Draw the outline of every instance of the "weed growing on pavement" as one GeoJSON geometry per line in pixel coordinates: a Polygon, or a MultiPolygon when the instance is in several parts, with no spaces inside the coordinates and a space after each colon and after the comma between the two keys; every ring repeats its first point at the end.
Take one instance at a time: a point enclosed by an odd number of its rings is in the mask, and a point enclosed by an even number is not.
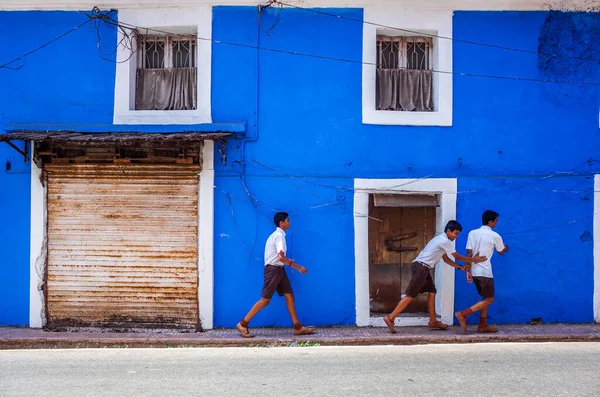
{"type": "Polygon", "coordinates": [[[308,341],[304,341],[306,342],[301,342],[296,345],[299,347],[317,347],[322,345],[318,342],[308,341]]]}

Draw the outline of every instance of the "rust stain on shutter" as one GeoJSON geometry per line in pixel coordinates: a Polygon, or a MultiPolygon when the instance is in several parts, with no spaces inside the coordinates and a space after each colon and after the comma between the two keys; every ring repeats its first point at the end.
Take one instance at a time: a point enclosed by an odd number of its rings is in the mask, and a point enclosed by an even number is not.
{"type": "Polygon", "coordinates": [[[195,329],[199,327],[198,302],[198,239],[198,187],[200,167],[188,165],[104,165],[100,164],[62,165],[48,164],[48,244],[47,291],[48,328],[57,328],[73,326],[147,328],[195,329]]]}

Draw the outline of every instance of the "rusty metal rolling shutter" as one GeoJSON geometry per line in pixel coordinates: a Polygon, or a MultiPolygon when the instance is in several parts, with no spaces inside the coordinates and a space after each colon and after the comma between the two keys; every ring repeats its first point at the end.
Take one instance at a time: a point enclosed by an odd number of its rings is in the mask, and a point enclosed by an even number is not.
{"type": "Polygon", "coordinates": [[[59,165],[48,164],[48,224],[47,319],[49,328],[76,327],[105,327],[195,329],[199,326],[197,287],[198,283],[197,263],[198,257],[198,198],[199,166],[183,165],[108,165],[99,164],[59,165]]]}

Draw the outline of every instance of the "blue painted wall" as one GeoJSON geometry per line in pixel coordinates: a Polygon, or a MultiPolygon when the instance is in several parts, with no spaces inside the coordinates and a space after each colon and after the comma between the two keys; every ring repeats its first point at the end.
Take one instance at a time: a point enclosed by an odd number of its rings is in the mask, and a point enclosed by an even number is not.
{"type": "Polygon", "coordinates": [[[0,325],[29,325],[29,251],[30,191],[30,168],[24,161],[22,156],[4,144],[0,144],[0,325]]]}
{"type": "MultiPolygon", "coordinates": [[[[495,323],[526,322],[539,316],[545,321],[592,322],[593,267],[592,252],[593,174],[598,172],[598,85],[560,84],[454,75],[453,127],[368,126],[361,123],[362,23],[299,10],[264,10],[257,27],[258,15],[255,7],[214,7],[213,18],[213,43],[212,110],[214,122],[247,122],[247,141],[229,141],[227,165],[216,164],[215,197],[215,326],[232,327],[261,295],[263,244],[274,227],[271,218],[276,210],[289,210],[293,225],[288,234],[289,255],[310,270],[307,275],[290,272],[301,321],[315,325],[353,324],[355,320],[354,295],[353,178],[459,177],[458,216],[467,230],[456,246],[463,251],[467,231],[479,226],[480,212],[490,207],[502,213],[498,230],[512,247],[508,255],[493,258],[498,295],[489,315],[495,323]],[[315,55],[310,57],[278,52],[287,51],[315,55]],[[250,45],[246,47],[226,45],[226,41],[250,45]],[[318,58],[322,56],[349,60],[345,62],[318,58]],[[256,50],[255,45],[276,51],[256,50]]],[[[600,15],[535,12],[455,12],[454,38],[525,49],[535,54],[504,50],[454,41],[454,72],[543,80],[600,81],[598,64],[572,57],[600,59],[600,15]],[[554,58],[537,52],[559,54],[554,58]]],[[[99,57],[96,31],[88,25],[27,58],[20,70],[0,69],[0,112],[3,122],[112,123],[115,64],[99,57]]],[[[3,213],[0,246],[0,324],[27,324],[29,299],[29,172],[12,149],[0,143],[0,207],[3,213]],[[12,171],[4,171],[5,160],[12,159],[12,171]]],[[[14,58],[84,21],[78,12],[0,12],[0,43],[5,50],[2,60],[14,58]]],[[[291,324],[283,300],[277,299],[252,322],[252,326],[291,324]]],[[[474,287],[466,284],[463,273],[456,273],[456,309],[461,309],[476,300],[474,287]]],[[[116,31],[107,28],[99,34],[103,52],[110,55],[116,42],[116,31]]],[[[361,9],[324,10],[353,19],[363,19],[361,9]]]]}
{"type": "MultiPolygon", "coordinates": [[[[114,63],[100,59],[98,54],[96,30],[88,24],[45,48],[9,65],[14,69],[0,68],[0,134],[4,131],[2,127],[5,123],[16,122],[89,123],[112,123],[114,87],[114,63]]],[[[29,325],[30,187],[30,164],[24,164],[23,157],[4,143],[0,144],[0,325],[29,325]],[[11,164],[7,171],[7,162],[11,164]]],[[[0,45],[3,49],[0,61],[2,65],[44,44],[85,21],[86,17],[77,12],[0,12],[0,45]]],[[[100,27],[100,41],[103,51],[110,53],[116,42],[116,31],[100,27]]]]}
{"type": "MultiPolygon", "coordinates": [[[[508,178],[468,177],[459,179],[458,213],[465,230],[456,243],[457,250],[465,250],[467,232],[481,226],[481,213],[491,207],[500,213],[499,223],[495,230],[501,234],[505,243],[509,245],[509,252],[501,257],[496,252],[492,258],[496,290],[495,302],[489,309],[488,318],[491,323],[527,323],[539,317],[545,322],[589,322],[593,320],[592,296],[593,292],[593,177],[556,177],[550,178],[508,178]]],[[[480,300],[474,286],[466,284],[464,272],[456,272],[455,310],[463,310],[480,300]]],[[[468,319],[478,323],[478,314],[468,319]]]]}
{"type": "MultiPolygon", "coordinates": [[[[241,48],[217,43],[213,44],[213,121],[217,122],[244,116],[248,121],[248,142],[230,142],[228,146],[228,164],[217,168],[215,199],[215,325],[229,327],[236,324],[260,296],[263,274],[263,256],[265,240],[274,229],[272,218],[276,209],[290,212],[292,227],[288,233],[289,255],[310,270],[305,276],[295,272],[289,273],[295,293],[299,318],[302,322],[319,325],[355,324],[354,289],[353,180],[348,177],[355,172],[350,164],[357,155],[350,146],[361,128],[360,81],[361,65],[290,55],[276,51],[289,51],[361,61],[362,24],[346,21],[338,22],[301,12],[262,12],[261,28],[257,30],[257,9],[250,7],[216,7],[213,12],[213,36],[217,41],[240,42],[274,51],[241,48]],[[343,35],[347,40],[338,40],[337,33],[343,35]],[[285,178],[280,172],[295,176],[285,178]]],[[[253,326],[266,325],[289,326],[291,322],[282,298],[274,298],[271,304],[252,321],[253,326]]],[[[362,10],[329,10],[353,18],[362,18],[362,10]]]]}
{"type": "MultiPolygon", "coordinates": [[[[214,39],[247,43],[265,48],[345,59],[354,62],[341,62],[264,50],[259,52],[218,44],[213,45],[213,115],[218,122],[237,116],[248,117],[251,141],[246,143],[242,159],[242,142],[231,143],[228,165],[216,168],[215,325],[233,327],[260,295],[264,241],[273,228],[270,219],[275,210],[292,210],[293,257],[310,269],[306,276],[293,273],[299,311],[305,322],[316,324],[354,324],[354,256],[352,208],[352,178],[459,177],[458,218],[465,224],[465,233],[456,246],[463,252],[468,230],[479,227],[481,211],[492,207],[503,214],[498,230],[512,247],[508,256],[494,258],[498,297],[488,316],[496,323],[526,322],[539,317],[544,321],[592,322],[593,268],[592,244],[593,180],[589,176],[598,171],[597,162],[587,161],[598,153],[598,86],[536,82],[527,80],[600,81],[598,65],[571,57],[600,58],[596,44],[600,38],[600,15],[538,12],[455,12],[454,38],[523,49],[534,53],[508,51],[456,41],[453,47],[455,72],[514,77],[519,80],[454,76],[454,127],[431,127],[369,126],[361,124],[361,98],[362,24],[299,10],[268,11],[261,14],[262,29],[256,30],[256,9],[223,7],[214,10],[214,39]],[[558,53],[560,57],[540,56],[536,53],[558,53]]],[[[258,316],[253,325],[290,325],[282,300],[274,299],[275,303],[258,316]]],[[[474,287],[465,283],[463,273],[456,273],[456,308],[463,308],[477,301],[474,287]]],[[[325,11],[361,20],[361,9],[337,9],[325,11]]]]}
{"type": "MultiPolygon", "coordinates": [[[[512,249],[506,256],[493,258],[498,297],[488,314],[496,323],[523,323],[539,317],[545,322],[588,322],[593,320],[593,243],[591,239],[593,219],[593,178],[588,176],[599,171],[597,163],[588,159],[598,159],[598,117],[600,85],[557,84],[454,76],[454,126],[450,132],[454,144],[446,149],[460,155],[471,174],[479,177],[459,179],[459,194],[458,213],[468,230],[480,226],[480,212],[491,207],[502,213],[498,230],[512,249]],[[533,178],[519,177],[528,174],[537,176],[533,178]]],[[[456,12],[454,18],[454,35],[455,39],[476,41],[544,53],[540,55],[515,52],[454,42],[454,71],[555,81],[600,81],[600,69],[595,62],[585,61],[576,58],[600,59],[600,50],[596,44],[600,38],[600,14],[580,14],[536,12],[456,12]]],[[[473,286],[467,286],[461,273],[456,275],[456,310],[469,306],[477,299],[473,286]]],[[[462,237],[457,246],[463,247],[466,240],[462,237]]]]}

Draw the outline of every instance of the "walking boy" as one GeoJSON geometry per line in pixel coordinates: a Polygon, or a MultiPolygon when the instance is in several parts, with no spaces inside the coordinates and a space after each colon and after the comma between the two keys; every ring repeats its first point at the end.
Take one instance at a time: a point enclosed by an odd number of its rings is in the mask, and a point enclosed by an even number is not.
{"type": "Polygon", "coordinates": [[[492,229],[497,225],[499,214],[491,210],[486,210],[482,215],[482,226],[478,229],[471,231],[468,236],[467,247],[467,256],[471,256],[473,252],[477,252],[487,257],[486,261],[475,264],[467,271],[466,275],[468,283],[474,282],[478,293],[484,299],[467,309],[455,314],[462,328],[467,332],[467,326],[466,317],[475,312],[481,310],[480,321],[478,329],[478,333],[494,333],[499,330],[487,324],[487,314],[489,305],[494,302],[494,281],[492,271],[491,258],[496,248],[500,256],[507,252],[509,247],[503,243],[501,236],[492,229]]]}
{"type": "Polygon", "coordinates": [[[430,319],[428,327],[432,329],[437,329],[444,330],[448,328],[447,325],[437,320],[435,312],[435,296],[437,291],[431,276],[431,271],[442,258],[446,263],[455,268],[462,270],[467,269],[470,262],[478,263],[486,260],[486,257],[474,256],[476,257],[468,257],[458,254],[455,249],[454,241],[459,235],[463,228],[457,220],[450,220],[445,227],[444,233],[437,236],[432,239],[419,254],[412,264],[412,275],[404,297],[399,302],[397,306],[391,314],[384,317],[384,321],[388,327],[391,333],[396,333],[394,322],[395,318],[422,292],[428,292],[428,308],[430,319]],[[452,256],[458,260],[466,262],[465,266],[459,266],[448,257],[452,256]]]}
{"type": "Polygon", "coordinates": [[[307,327],[302,325],[298,320],[295,309],[294,297],[290,281],[285,271],[284,266],[288,266],[299,271],[302,274],[306,274],[307,269],[295,263],[293,259],[289,259],[285,256],[287,249],[285,231],[290,228],[290,222],[287,212],[277,212],[274,217],[274,222],[277,228],[268,238],[265,246],[264,259],[264,283],[261,295],[261,299],[255,303],[248,313],[236,326],[241,336],[247,338],[252,338],[254,335],[249,332],[248,325],[252,318],[262,309],[268,305],[275,291],[281,296],[285,297],[286,305],[292,319],[294,330],[294,335],[302,335],[311,334],[315,331],[315,327],[307,327]]]}

